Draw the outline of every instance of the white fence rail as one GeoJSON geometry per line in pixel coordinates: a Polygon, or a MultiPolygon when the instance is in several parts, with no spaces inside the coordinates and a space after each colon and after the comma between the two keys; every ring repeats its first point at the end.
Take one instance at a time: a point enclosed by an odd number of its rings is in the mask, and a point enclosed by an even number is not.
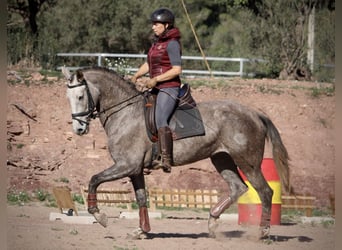
{"type": "MultiPolygon", "coordinates": [[[[233,58],[221,57],[206,57],[207,60],[210,61],[232,62],[239,63],[239,71],[219,71],[211,70],[213,71],[205,70],[201,70],[183,69],[182,72],[183,74],[202,75],[225,76],[238,76],[242,77],[247,75],[244,67],[246,62],[247,63],[265,62],[264,60],[260,59],[233,58]]],[[[58,53],[57,56],[62,57],[97,57],[97,65],[102,66],[103,58],[136,58],[134,59],[142,58],[146,58],[146,54],[132,54],[110,53],[58,53]]],[[[203,57],[195,56],[182,56],[182,60],[204,60],[203,57]]],[[[136,72],[139,68],[128,68],[129,71],[136,72]]],[[[70,69],[76,69],[80,67],[67,67],[70,69]]]]}

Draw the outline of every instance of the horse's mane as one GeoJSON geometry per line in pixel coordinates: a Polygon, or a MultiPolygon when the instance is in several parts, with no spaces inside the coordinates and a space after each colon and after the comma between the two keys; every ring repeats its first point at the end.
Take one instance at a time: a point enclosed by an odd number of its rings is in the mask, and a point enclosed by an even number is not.
{"type": "Polygon", "coordinates": [[[100,66],[89,66],[82,68],[81,71],[88,71],[92,70],[105,72],[108,73],[113,74],[121,78],[123,78],[122,76],[115,71],[109,68],[100,66]]]}
{"type": "Polygon", "coordinates": [[[88,66],[90,67],[85,67],[81,69],[79,69],[83,72],[92,71],[96,71],[101,72],[105,74],[107,74],[114,78],[126,83],[132,90],[137,91],[135,84],[128,80],[124,78],[125,77],[114,70],[106,67],[96,66],[88,66]]]}

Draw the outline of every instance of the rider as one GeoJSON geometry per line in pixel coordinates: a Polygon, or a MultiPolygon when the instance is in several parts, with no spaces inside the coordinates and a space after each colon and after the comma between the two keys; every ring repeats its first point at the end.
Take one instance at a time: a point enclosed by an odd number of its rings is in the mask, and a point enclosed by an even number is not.
{"type": "Polygon", "coordinates": [[[158,144],[161,154],[162,161],[161,164],[165,172],[171,172],[171,167],[173,164],[173,142],[171,129],[169,127],[169,119],[176,106],[181,83],[180,76],[182,71],[181,62],[181,55],[180,32],[178,28],[174,27],[174,14],[169,8],[159,8],[151,14],[152,29],[154,33],[153,43],[148,53],[146,62],[142,64],[131,80],[135,83],[139,77],[149,73],[150,78],[145,85],[148,88],[157,93],[155,114],[156,126],[158,130],[158,144]]]}

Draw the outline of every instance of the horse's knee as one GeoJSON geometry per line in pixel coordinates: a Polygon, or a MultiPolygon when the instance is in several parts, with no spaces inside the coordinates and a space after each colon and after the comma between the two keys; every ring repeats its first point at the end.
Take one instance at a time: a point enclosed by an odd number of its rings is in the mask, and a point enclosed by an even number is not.
{"type": "Polygon", "coordinates": [[[135,193],[137,202],[140,208],[141,207],[147,206],[147,197],[145,189],[137,189],[135,193]]]}

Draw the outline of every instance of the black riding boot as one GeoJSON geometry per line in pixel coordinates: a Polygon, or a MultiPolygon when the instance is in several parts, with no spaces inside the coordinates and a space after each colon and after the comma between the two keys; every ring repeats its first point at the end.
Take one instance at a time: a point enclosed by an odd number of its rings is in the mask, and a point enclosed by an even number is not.
{"type": "Polygon", "coordinates": [[[160,151],[162,164],[162,169],[163,167],[164,172],[170,173],[171,171],[171,167],[173,164],[173,155],[172,157],[173,149],[173,145],[172,132],[170,128],[168,127],[160,127],[158,131],[158,139],[159,137],[158,143],[160,151]]]}

